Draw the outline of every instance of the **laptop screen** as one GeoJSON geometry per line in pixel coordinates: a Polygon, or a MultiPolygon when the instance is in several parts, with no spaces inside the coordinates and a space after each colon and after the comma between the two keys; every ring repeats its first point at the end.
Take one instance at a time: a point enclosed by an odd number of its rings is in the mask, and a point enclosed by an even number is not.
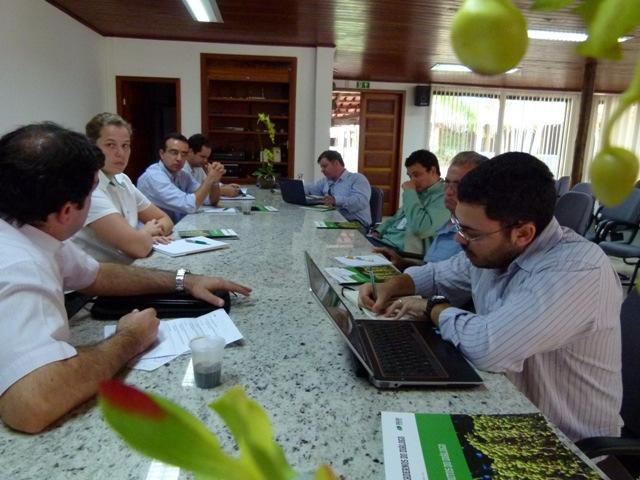
{"type": "Polygon", "coordinates": [[[305,252],[305,257],[310,286],[311,290],[322,305],[335,324],[340,330],[358,356],[362,357],[366,357],[359,335],[355,328],[354,320],[352,315],[340,297],[331,286],[318,267],[307,252],[305,252]]]}

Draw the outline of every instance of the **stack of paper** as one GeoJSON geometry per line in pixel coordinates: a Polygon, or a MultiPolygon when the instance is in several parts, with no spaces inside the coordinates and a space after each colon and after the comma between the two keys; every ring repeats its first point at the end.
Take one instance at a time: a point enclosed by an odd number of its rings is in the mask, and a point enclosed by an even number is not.
{"type": "Polygon", "coordinates": [[[153,247],[154,250],[169,256],[173,257],[219,249],[230,246],[226,243],[218,241],[201,236],[191,238],[175,240],[166,245],[160,244],[155,244],[153,247]]]}
{"type": "Polygon", "coordinates": [[[326,267],[325,271],[337,281],[341,284],[360,284],[370,282],[369,270],[372,273],[376,282],[383,282],[401,274],[393,265],[375,265],[370,267],[326,267]]]}
{"type": "MultiPolygon", "coordinates": [[[[131,360],[128,365],[132,368],[140,370],[151,371],[169,362],[180,355],[189,352],[189,343],[193,338],[201,336],[222,336],[227,344],[243,339],[242,335],[226,312],[222,309],[218,309],[196,318],[184,318],[161,321],[157,341],[151,348],[139,356],[131,360]]],[[[115,333],[117,325],[109,325],[104,327],[104,334],[105,338],[115,333]]]]}
{"type": "Polygon", "coordinates": [[[355,267],[365,266],[384,265],[388,265],[392,263],[383,256],[375,254],[371,254],[369,255],[351,255],[340,257],[334,257],[337,261],[345,265],[355,267]]]}

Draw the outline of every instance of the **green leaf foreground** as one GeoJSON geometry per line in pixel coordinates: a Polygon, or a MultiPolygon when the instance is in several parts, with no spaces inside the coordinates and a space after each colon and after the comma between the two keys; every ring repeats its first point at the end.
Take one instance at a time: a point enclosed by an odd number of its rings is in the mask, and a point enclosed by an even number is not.
{"type": "MultiPolygon", "coordinates": [[[[144,455],[194,473],[196,480],[293,480],[297,474],[288,464],[281,448],[273,439],[272,427],[266,412],[258,403],[246,396],[241,386],[232,387],[209,406],[225,421],[240,448],[240,458],[232,457],[222,450],[216,437],[194,416],[169,400],[153,394],[143,392],[116,380],[109,380],[101,384],[98,400],[98,404],[107,423],[130,447],[144,455]]],[[[323,465],[316,472],[315,480],[338,480],[330,467],[323,465]]]]}
{"type": "MultiPolygon", "coordinates": [[[[618,39],[633,32],[640,24],[640,0],[535,0],[530,8],[537,10],[556,11],[570,6],[574,14],[581,16],[586,26],[588,39],[577,46],[576,51],[579,55],[599,59],[621,59],[622,50],[618,39]]],[[[594,157],[590,166],[590,178],[595,194],[599,201],[607,206],[614,206],[622,202],[630,193],[634,186],[638,170],[638,158],[634,153],[622,148],[611,145],[611,133],[615,124],[628,108],[640,101],[640,58],[636,62],[634,77],[627,89],[622,94],[617,107],[607,120],[603,129],[602,148],[594,157]],[[617,177],[615,182],[610,178],[620,171],[624,173],[624,182],[617,177]]],[[[469,24],[482,23],[483,16],[480,12],[486,12],[495,7],[495,0],[474,0],[474,9],[467,12],[475,18],[467,18],[469,24]]],[[[502,54],[498,48],[491,51],[494,58],[487,63],[498,64],[502,54]]],[[[468,39],[470,44],[482,41],[484,34],[475,34],[475,38],[468,39]]],[[[456,53],[464,64],[473,69],[472,62],[465,62],[460,54],[456,53]]],[[[465,1],[458,13],[464,9],[465,1]]],[[[511,4],[511,0],[501,0],[511,4]]]]}

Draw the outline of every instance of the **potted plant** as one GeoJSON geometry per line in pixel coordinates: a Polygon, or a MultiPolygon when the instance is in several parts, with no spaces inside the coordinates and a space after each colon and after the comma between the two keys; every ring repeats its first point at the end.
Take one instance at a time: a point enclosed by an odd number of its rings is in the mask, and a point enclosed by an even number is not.
{"type": "Polygon", "coordinates": [[[270,146],[265,147],[263,143],[262,135],[258,135],[258,139],[260,144],[260,164],[252,174],[253,176],[257,177],[257,187],[266,189],[275,187],[277,173],[274,167],[274,154],[273,150],[275,142],[275,126],[267,113],[259,113],[256,125],[257,129],[264,127],[266,130],[267,136],[270,142],[270,146]]]}

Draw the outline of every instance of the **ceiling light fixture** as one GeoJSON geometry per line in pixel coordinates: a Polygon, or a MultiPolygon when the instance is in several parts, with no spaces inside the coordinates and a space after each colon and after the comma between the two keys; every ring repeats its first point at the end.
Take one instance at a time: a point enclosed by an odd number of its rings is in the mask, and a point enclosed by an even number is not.
{"type": "MultiPolygon", "coordinates": [[[[445,64],[437,63],[432,66],[430,70],[432,71],[449,72],[466,73],[470,73],[473,71],[467,67],[463,65],[457,64],[445,64]]],[[[520,68],[514,68],[503,73],[507,74],[511,74],[516,72],[520,70],[520,68]]]]}
{"type": "Polygon", "coordinates": [[[192,16],[196,21],[203,22],[213,22],[222,23],[223,21],[220,11],[215,0],[182,0],[192,16]]]}
{"type": "MultiPolygon", "coordinates": [[[[587,38],[587,33],[569,32],[558,31],[536,30],[533,29],[528,31],[528,37],[532,39],[557,41],[572,42],[584,42],[587,38]]],[[[629,36],[619,37],[618,42],[624,42],[633,38],[629,36]]]]}

